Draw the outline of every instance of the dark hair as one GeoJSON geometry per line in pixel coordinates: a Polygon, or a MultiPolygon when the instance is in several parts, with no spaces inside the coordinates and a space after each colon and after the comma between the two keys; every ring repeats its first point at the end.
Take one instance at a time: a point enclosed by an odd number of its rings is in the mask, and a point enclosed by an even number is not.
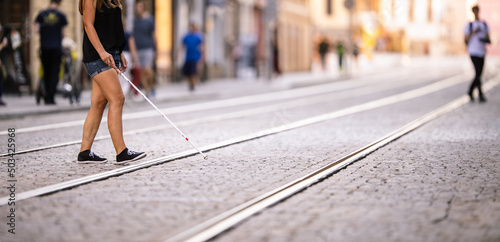
{"type": "MultiPolygon", "coordinates": [[[[122,6],[121,1],[119,0],[95,0],[96,2],[96,8],[99,12],[103,12],[103,5],[107,8],[114,8],[119,7],[121,10],[122,6]]],[[[86,0],[80,0],[79,3],[79,11],[82,16],[83,14],[83,1],[88,1],[86,0]]]]}
{"type": "Polygon", "coordinates": [[[475,11],[479,11],[479,6],[478,5],[474,5],[472,8],[473,13],[475,11]]]}
{"type": "Polygon", "coordinates": [[[51,0],[51,3],[53,3],[59,4],[63,1],[61,0],[51,0]]]}

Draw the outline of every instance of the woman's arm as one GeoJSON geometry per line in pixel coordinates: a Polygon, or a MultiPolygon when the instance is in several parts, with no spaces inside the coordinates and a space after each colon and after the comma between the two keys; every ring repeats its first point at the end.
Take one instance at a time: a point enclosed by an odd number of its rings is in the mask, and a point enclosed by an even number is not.
{"type": "Polygon", "coordinates": [[[120,72],[125,72],[127,70],[128,66],[128,62],[125,56],[123,50],[120,55],[120,64],[121,62],[120,68],[120,72]]]}
{"type": "Polygon", "coordinates": [[[132,59],[134,66],[140,68],[140,65],[137,53],[137,50],[135,42],[135,38],[132,36],[130,36],[129,39],[129,47],[132,58],[132,59]]]}
{"type": "Polygon", "coordinates": [[[91,43],[98,53],[103,62],[112,67],[116,69],[116,67],[112,55],[106,52],[100,41],[95,29],[94,24],[95,18],[96,4],[96,0],[84,0],[83,9],[83,22],[85,31],[91,43]]]}

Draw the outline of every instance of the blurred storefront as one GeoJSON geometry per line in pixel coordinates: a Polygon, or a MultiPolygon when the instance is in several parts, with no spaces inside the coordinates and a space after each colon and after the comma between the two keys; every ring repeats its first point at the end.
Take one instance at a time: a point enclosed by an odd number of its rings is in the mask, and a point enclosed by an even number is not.
{"type": "MultiPolygon", "coordinates": [[[[316,50],[316,36],[326,36],[333,44],[339,41],[346,43],[355,40],[366,55],[376,51],[388,51],[419,55],[465,54],[465,46],[463,42],[463,25],[471,19],[470,7],[478,2],[481,7],[481,17],[489,23],[492,41],[488,53],[500,55],[500,14],[495,10],[500,9],[500,1],[493,0],[232,0],[144,0],[147,10],[155,17],[158,56],[156,62],[158,83],[181,80],[180,70],[183,64],[182,37],[187,33],[190,22],[196,23],[205,36],[205,56],[206,64],[202,73],[202,79],[233,77],[246,78],[269,78],[274,60],[277,59],[282,72],[309,71],[313,57],[316,50]]],[[[2,37],[7,29],[14,30],[14,35],[19,37],[17,49],[25,72],[16,67],[13,57],[8,70],[15,85],[5,84],[5,90],[17,89],[22,92],[34,90],[39,80],[39,35],[34,32],[33,23],[38,12],[48,7],[50,0],[1,0],[0,5],[0,22],[3,28],[2,37]]],[[[78,1],[62,0],[61,10],[67,15],[69,25],[65,31],[66,36],[74,41],[80,56],[83,31],[81,15],[78,11],[78,1]]],[[[135,0],[122,0],[124,7],[123,11],[127,29],[131,32],[133,25],[135,0]]]]}
{"type": "Polygon", "coordinates": [[[330,46],[330,51],[333,50],[336,43],[341,42],[345,43],[349,42],[350,30],[352,19],[349,10],[345,6],[343,1],[335,0],[311,0],[310,3],[312,24],[314,28],[314,37],[313,48],[316,61],[319,61],[318,45],[325,37],[330,46]]]}
{"type": "MultiPolygon", "coordinates": [[[[272,67],[273,58],[279,58],[281,70],[285,72],[309,70],[311,61],[312,31],[309,0],[294,1],[290,0],[192,0],[190,1],[176,1],[175,30],[175,49],[180,48],[182,36],[187,32],[189,21],[201,24],[205,37],[206,70],[204,74],[208,78],[230,77],[247,78],[268,78],[272,67]],[[272,44],[277,38],[278,56],[273,56],[272,44]],[[199,9],[204,9],[200,13],[199,9]]],[[[182,65],[183,53],[176,53],[174,59],[177,70],[182,65]]]]}
{"type": "Polygon", "coordinates": [[[498,42],[499,22],[499,15],[497,10],[500,6],[500,2],[495,0],[387,0],[357,0],[355,6],[355,26],[354,37],[361,37],[364,48],[372,46],[378,51],[388,51],[404,53],[415,55],[443,55],[466,54],[466,49],[464,43],[463,29],[466,22],[472,20],[471,6],[478,3],[481,8],[481,18],[487,21],[490,27],[493,42],[489,47],[489,54],[498,54],[500,50],[498,42]]]}
{"type": "Polygon", "coordinates": [[[172,76],[171,75],[172,68],[173,35],[173,8],[172,1],[155,0],[154,6],[155,26],[156,26],[155,31],[157,42],[157,56],[156,60],[157,82],[160,83],[165,83],[171,80],[172,76]]]}
{"type": "MultiPolygon", "coordinates": [[[[40,64],[39,54],[40,44],[39,34],[35,33],[34,23],[35,19],[39,12],[47,8],[50,4],[50,0],[29,0],[29,21],[25,28],[29,29],[29,38],[30,36],[29,49],[30,68],[32,87],[34,91],[40,80],[39,74],[40,64]]],[[[79,14],[78,1],[63,0],[59,9],[66,15],[68,21],[68,25],[65,29],[65,37],[74,41],[78,54],[79,58],[81,58],[81,49],[83,38],[83,28],[81,15],[79,14]]]]}
{"type": "Polygon", "coordinates": [[[313,45],[313,31],[311,15],[311,8],[309,0],[281,0],[278,6],[278,27],[277,25],[278,37],[279,59],[280,66],[283,72],[287,72],[306,71],[310,69],[312,57],[313,45]]]}
{"type": "Polygon", "coordinates": [[[3,81],[4,92],[9,93],[13,93],[26,92],[30,91],[31,82],[28,68],[31,62],[29,47],[31,42],[30,38],[31,34],[28,22],[30,21],[30,14],[29,10],[30,0],[6,1],[0,1],[0,42],[7,43],[0,53],[0,58],[3,65],[0,75],[6,75],[6,78],[1,78],[3,81]]]}
{"type": "MultiPolygon", "coordinates": [[[[160,82],[167,78],[169,69],[171,63],[172,35],[171,24],[172,18],[171,1],[149,0],[144,0],[146,8],[155,18],[157,26],[163,26],[157,30],[158,46],[157,68],[160,82]],[[156,14],[155,10],[156,10],[163,14],[156,14]]],[[[29,70],[31,74],[31,86],[33,90],[38,84],[40,63],[38,54],[39,46],[39,35],[35,32],[33,22],[38,13],[49,6],[50,0],[23,0],[18,2],[26,1],[26,4],[21,4],[23,11],[25,11],[25,17],[23,24],[24,34],[22,39],[26,39],[26,52],[29,70]]],[[[82,56],[81,49],[83,37],[83,27],[82,18],[78,9],[78,1],[63,0],[59,9],[66,14],[68,21],[68,25],[65,30],[65,37],[74,41],[79,58],[82,56]]],[[[123,13],[125,26],[127,30],[131,31],[133,27],[133,20],[135,16],[134,7],[136,0],[123,0],[123,13]]],[[[82,75],[82,79],[87,79],[86,75],[82,75]]],[[[1,1],[4,2],[14,2],[15,1],[1,1]]]]}
{"type": "Polygon", "coordinates": [[[392,51],[416,54],[430,54],[431,43],[439,38],[437,20],[434,16],[432,1],[422,1],[404,0],[400,1],[388,0],[381,0],[378,5],[377,20],[380,27],[380,35],[377,41],[376,49],[382,51],[392,51]]]}
{"type": "MultiPolygon", "coordinates": [[[[2,58],[7,67],[9,74],[5,84],[7,85],[6,92],[10,91],[23,93],[34,91],[38,84],[40,64],[39,57],[39,35],[35,32],[34,25],[34,21],[38,13],[49,6],[50,0],[18,0],[14,1],[6,0],[0,1],[0,22],[3,27],[2,37],[6,35],[6,30],[13,30],[20,36],[17,48],[22,55],[22,64],[25,71],[22,76],[19,71],[12,73],[12,64],[8,63],[10,58],[16,66],[19,62],[16,55],[12,53],[6,54],[4,50],[2,58]],[[13,87],[11,83],[14,78],[17,86],[13,87]]],[[[65,31],[65,36],[75,42],[75,46],[81,46],[81,43],[83,34],[82,30],[81,17],[78,11],[78,1],[62,1],[60,9],[66,14],[68,21],[68,25],[65,31]]],[[[79,56],[82,48],[78,48],[79,56]]]]}
{"type": "Polygon", "coordinates": [[[500,15],[495,11],[499,8],[500,2],[495,0],[351,0],[311,0],[311,16],[316,36],[327,36],[332,42],[349,39],[349,30],[351,30],[353,40],[359,42],[365,54],[369,54],[375,51],[383,51],[396,52],[417,55],[436,55],[465,54],[466,50],[463,40],[463,28],[466,22],[471,20],[472,14],[470,10],[471,6],[478,3],[481,7],[481,18],[489,23],[493,43],[489,47],[489,54],[498,54],[500,50],[498,38],[500,15]],[[346,5],[349,1],[353,4],[352,29],[350,29],[350,17],[346,5]]]}

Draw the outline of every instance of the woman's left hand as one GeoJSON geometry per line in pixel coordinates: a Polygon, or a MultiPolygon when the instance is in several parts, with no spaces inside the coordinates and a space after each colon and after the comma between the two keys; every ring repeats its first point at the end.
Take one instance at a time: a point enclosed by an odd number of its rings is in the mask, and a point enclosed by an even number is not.
{"type": "Polygon", "coordinates": [[[121,72],[125,72],[127,70],[128,66],[128,62],[125,57],[124,53],[122,51],[120,58],[121,56],[120,61],[120,70],[121,72]]]}

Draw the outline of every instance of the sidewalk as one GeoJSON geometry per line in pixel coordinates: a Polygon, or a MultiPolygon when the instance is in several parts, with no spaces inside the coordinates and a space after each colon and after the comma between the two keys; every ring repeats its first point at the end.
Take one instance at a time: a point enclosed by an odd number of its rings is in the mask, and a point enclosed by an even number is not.
{"type": "MultiPolygon", "coordinates": [[[[441,60],[467,62],[467,56],[439,57],[413,57],[411,59],[400,54],[392,54],[380,53],[375,55],[371,61],[367,60],[364,56],[360,56],[357,67],[350,70],[350,74],[340,74],[336,66],[335,60],[330,62],[328,70],[324,72],[320,70],[313,63],[312,71],[308,72],[287,73],[275,78],[271,80],[255,79],[237,79],[231,78],[210,80],[204,83],[198,84],[196,92],[189,92],[186,82],[164,84],[157,87],[157,97],[152,101],[156,103],[176,101],[199,100],[204,100],[216,98],[227,98],[242,95],[247,95],[266,92],[290,89],[307,86],[378,73],[383,73],[391,71],[397,68],[408,66],[416,67],[425,65],[429,65],[429,60],[439,63],[441,60]]],[[[0,120],[4,119],[17,118],[32,115],[46,114],[79,110],[88,110],[90,106],[90,100],[91,90],[84,90],[81,95],[81,100],[79,104],[70,105],[69,100],[59,95],[55,96],[57,105],[53,106],[47,106],[43,104],[37,105],[34,96],[25,94],[21,96],[13,95],[4,95],[3,99],[8,105],[0,108],[0,120]]],[[[145,101],[135,101],[127,97],[125,105],[134,105],[145,101]]],[[[496,58],[494,61],[490,61],[488,64],[498,67],[500,63],[500,58],[496,58]]],[[[335,55],[331,55],[329,59],[334,59],[335,55]]]]}

